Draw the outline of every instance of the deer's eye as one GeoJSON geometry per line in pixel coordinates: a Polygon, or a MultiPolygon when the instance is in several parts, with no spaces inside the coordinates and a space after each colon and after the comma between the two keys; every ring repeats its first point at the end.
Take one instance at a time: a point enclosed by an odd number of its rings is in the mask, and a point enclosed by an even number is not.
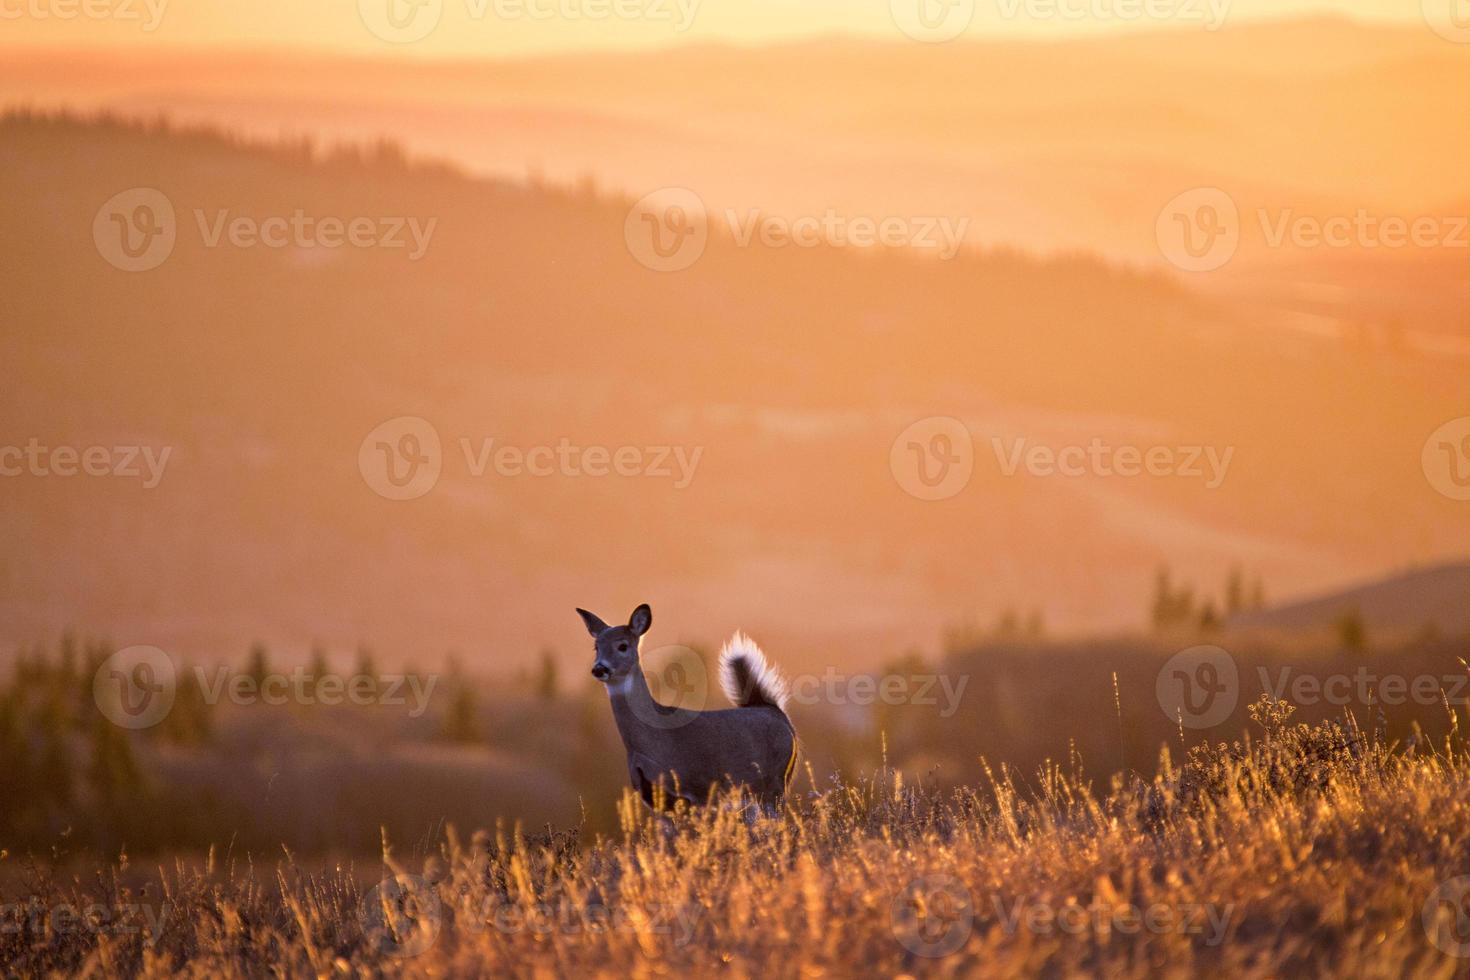
{"type": "Polygon", "coordinates": [[[619,652],[626,652],[628,648],[628,643],[620,643],[617,648],[619,652]]]}

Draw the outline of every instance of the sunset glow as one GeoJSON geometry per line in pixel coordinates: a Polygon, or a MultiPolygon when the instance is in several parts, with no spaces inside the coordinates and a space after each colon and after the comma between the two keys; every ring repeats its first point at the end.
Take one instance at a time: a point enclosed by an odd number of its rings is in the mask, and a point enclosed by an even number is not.
{"type": "Polygon", "coordinates": [[[1470,944],[1470,156],[1470,0],[0,0],[0,976],[135,978],[894,978],[1423,977],[1465,976],[1470,944]]]}
{"type": "MultiPolygon", "coordinates": [[[[824,36],[860,36],[878,40],[902,37],[902,25],[920,17],[919,0],[579,0],[328,0],[322,3],[270,0],[226,4],[215,0],[0,0],[0,44],[124,48],[164,46],[324,49],[357,54],[446,58],[502,57],[541,52],[677,45],[704,42],[758,44],[824,36]],[[373,32],[373,26],[390,23],[389,17],[404,25],[422,16],[424,37],[407,44],[385,39],[373,32]]],[[[1332,15],[1410,23],[1420,20],[1421,12],[1395,0],[923,0],[932,21],[963,17],[962,37],[970,41],[1019,36],[1040,39],[1199,25],[1215,29],[1224,24],[1293,17],[1332,15]]]]}

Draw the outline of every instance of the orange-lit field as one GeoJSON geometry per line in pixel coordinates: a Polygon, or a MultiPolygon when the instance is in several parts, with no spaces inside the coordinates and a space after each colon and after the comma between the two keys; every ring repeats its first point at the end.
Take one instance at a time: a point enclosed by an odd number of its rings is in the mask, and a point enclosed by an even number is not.
{"type": "Polygon", "coordinates": [[[1470,24],[1453,5],[1203,0],[899,0],[873,5],[632,0],[364,0],[310,9],[263,0],[250,17],[197,0],[0,1],[0,974],[76,974],[1450,976],[1470,972],[1464,723],[1470,683],[1470,183],[1458,93],[1470,82],[1470,24]],[[745,777],[771,755],[772,710],[800,740],[780,802],[745,777]],[[738,629],[757,640],[786,686],[722,665],[721,644],[738,629]]]}

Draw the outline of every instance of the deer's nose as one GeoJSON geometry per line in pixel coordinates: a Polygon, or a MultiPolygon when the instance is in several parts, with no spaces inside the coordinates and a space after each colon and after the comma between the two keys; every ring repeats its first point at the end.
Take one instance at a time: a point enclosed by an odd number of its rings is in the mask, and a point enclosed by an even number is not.
{"type": "Polygon", "coordinates": [[[610,675],[611,671],[607,666],[601,663],[596,663],[591,672],[594,677],[599,680],[604,680],[610,675]]]}

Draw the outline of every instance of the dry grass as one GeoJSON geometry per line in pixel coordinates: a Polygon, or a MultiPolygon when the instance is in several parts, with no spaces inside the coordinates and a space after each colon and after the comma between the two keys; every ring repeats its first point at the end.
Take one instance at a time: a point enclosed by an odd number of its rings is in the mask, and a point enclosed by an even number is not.
{"type": "Polygon", "coordinates": [[[224,976],[365,974],[442,975],[776,975],[1193,976],[1452,976],[1470,966],[1453,944],[1467,933],[1462,905],[1434,898],[1440,883],[1470,871],[1470,775],[1461,741],[1389,747],[1354,725],[1292,725],[1288,711],[1260,705],[1256,739],[1194,750],[1180,766],[1164,755],[1153,780],[1117,777],[1104,795],[1088,792],[1078,772],[1047,771],[1035,791],[1022,791],[1002,772],[985,788],[941,796],[888,771],[861,785],[834,785],[808,796],[779,819],[747,820],[737,806],[711,807],[661,824],[626,801],[621,839],[579,843],[574,834],[447,834],[439,852],[404,867],[385,846],[386,885],[367,889],[348,867],[309,873],[287,857],[272,873],[218,863],[161,870],[138,884],[138,868],[117,867],[86,880],[28,870],[21,897],[8,888],[0,947],[7,972],[224,976]],[[94,916],[133,906],[133,918],[94,930],[56,911],[90,907],[94,916]]]}

